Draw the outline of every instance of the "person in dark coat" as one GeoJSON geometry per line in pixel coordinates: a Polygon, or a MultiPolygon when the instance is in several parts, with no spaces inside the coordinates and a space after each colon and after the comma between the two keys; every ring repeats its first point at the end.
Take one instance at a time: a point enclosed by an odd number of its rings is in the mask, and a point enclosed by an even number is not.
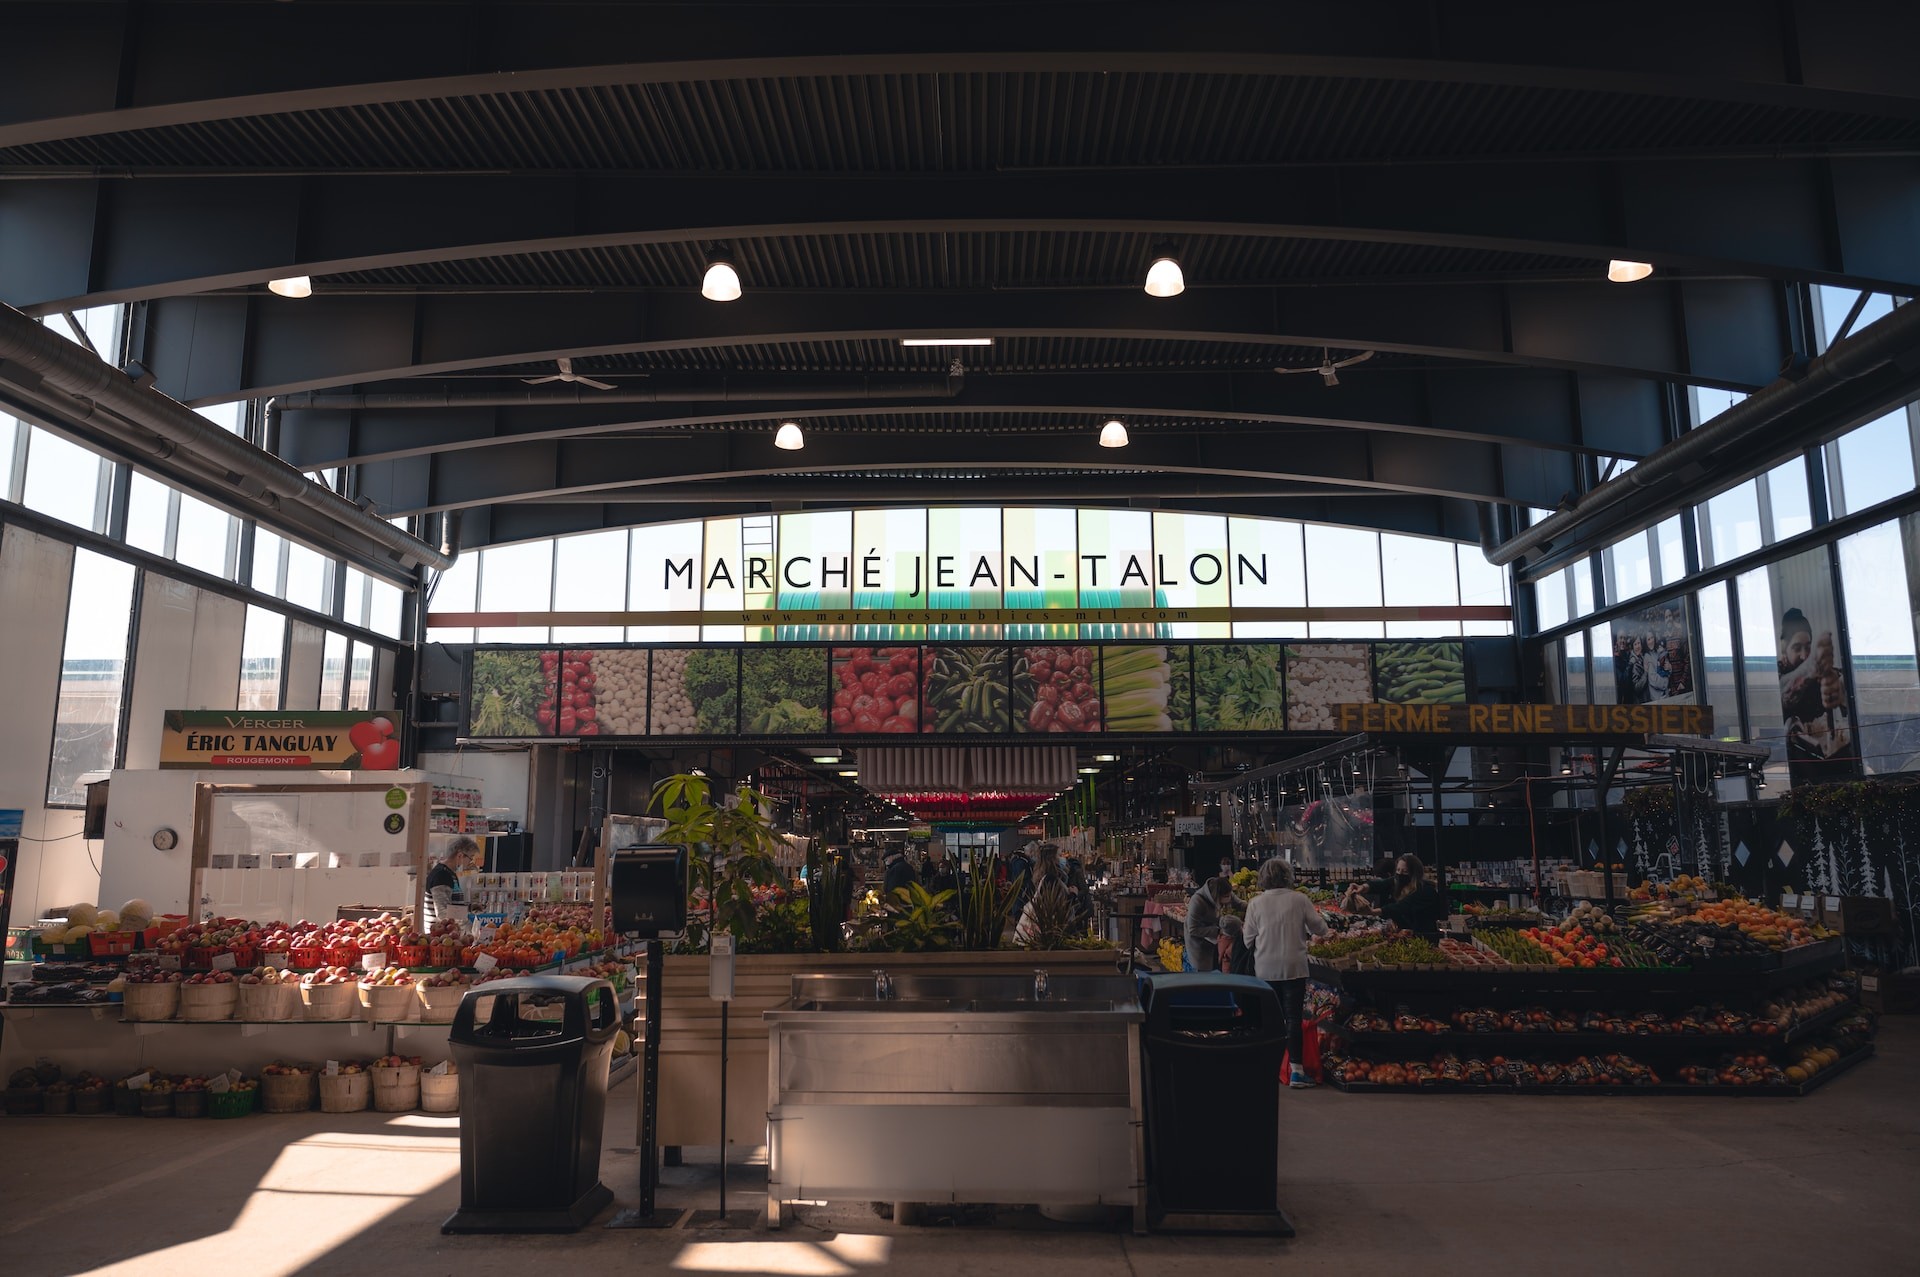
{"type": "Polygon", "coordinates": [[[960,878],[954,861],[947,853],[944,843],[936,837],[929,845],[928,859],[923,871],[924,882],[929,892],[937,894],[942,891],[953,891],[958,895],[960,891],[960,878]]]}
{"type": "Polygon", "coordinates": [[[1243,921],[1239,917],[1229,916],[1222,919],[1220,924],[1226,956],[1224,969],[1228,974],[1252,976],[1254,972],[1253,951],[1246,942],[1243,921]]]}
{"type": "Polygon", "coordinates": [[[890,848],[883,861],[883,896],[891,900],[895,891],[906,886],[919,883],[919,877],[903,848],[896,846],[890,848]]]}
{"type": "Polygon", "coordinates": [[[1221,908],[1231,897],[1231,880],[1223,876],[1212,878],[1188,899],[1185,927],[1186,962],[1196,971],[1208,972],[1219,970],[1217,943],[1221,934],[1221,908]]]}

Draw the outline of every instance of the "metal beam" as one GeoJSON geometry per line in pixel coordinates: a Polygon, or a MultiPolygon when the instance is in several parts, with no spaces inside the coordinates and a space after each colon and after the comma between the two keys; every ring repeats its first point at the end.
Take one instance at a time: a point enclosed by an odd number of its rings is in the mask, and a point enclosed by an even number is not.
{"type": "Polygon", "coordinates": [[[1911,7],[1860,0],[1801,0],[1755,12],[1682,0],[1608,16],[1604,31],[1586,7],[1541,6],[1518,22],[1501,9],[1435,7],[1425,0],[1385,0],[1356,9],[1237,0],[1188,0],[1172,22],[1163,5],[1105,4],[1096,22],[1078,5],[981,4],[956,23],[948,6],[895,5],[852,15],[837,5],[622,6],[517,2],[470,9],[427,3],[382,4],[378,39],[368,37],[365,13],[350,6],[50,3],[14,5],[0,62],[0,146],[178,124],[428,98],[696,80],[963,72],[1170,73],[1406,78],[1698,97],[1716,101],[1836,110],[1897,110],[1918,95],[1906,54],[1920,38],[1911,7]],[[609,51],[646,50],[646,62],[599,63],[609,51]],[[1657,24],[1659,39],[1617,38],[1657,24]]]}
{"type": "MultiPolygon", "coordinates": [[[[694,501],[679,503],[522,503],[498,505],[468,512],[463,523],[463,545],[468,549],[585,532],[699,519],[805,509],[836,509],[911,504],[922,499],[910,493],[901,497],[891,483],[873,486],[867,500],[834,502],[694,501]]],[[[1152,509],[1300,520],[1470,542],[1474,523],[1473,504],[1460,500],[1379,493],[1327,496],[1194,497],[1157,499],[1152,509]]],[[[1092,494],[1074,495],[1042,482],[1006,504],[1139,508],[1138,504],[1092,494]]],[[[998,500],[982,494],[993,490],[968,486],[966,500],[998,500]]],[[[940,496],[928,496],[924,504],[942,504],[940,496]]],[[[948,484],[944,495],[950,500],[956,491],[948,484]]]]}
{"type": "Polygon", "coordinates": [[[1675,380],[1749,391],[1771,380],[1788,355],[1783,336],[1787,287],[1760,281],[1651,282],[1640,284],[1465,284],[1397,287],[1190,288],[1180,297],[1160,301],[1135,291],[753,293],[725,305],[706,302],[694,291],[582,296],[282,298],[177,298],[147,304],[145,360],[166,392],[193,406],[410,376],[426,376],[558,358],[762,344],[896,339],[915,336],[1076,337],[1379,349],[1421,355],[1675,380]]]}
{"type": "Polygon", "coordinates": [[[1795,278],[1908,293],[1920,285],[1920,159],[1891,159],[1412,164],[1383,168],[1185,170],[1174,180],[1145,180],[1136,172],[806,175],[493,176],[174,178],[111,182],[79,179],[0,182],[0,259],[6,301],[32,314],[239,287],[299,273],[316,277],[470,259],[595,250],[624,245],[731,243],[750,256],[757,239],[975,232],[1357,240],[1587,259],[1596,278],[1609,258],[1624,257],[1701,273],[1795,278]]]}
{"type": "Polygon", "coordinates": [[[815,433],[802,454],[776,450],[769,434],[716,433],[637,439],[540,442],[368,465],[357,470],[358,490],[388,516],[671,485],[723,479],[744,480],[789,474],[922,472],[947,477],[951,493],[963,495],[969,482],[1009,471],[1105,472],[1123,481],[1145,474],[1199,476],[1550,505],[1573,487],[1573,460],[1563,454],[1532,455],[1536,450],[1407,437],[1378,449],[1365,434],[1303,431],[1292,432],[1283,446],[1270,446],[1248,431],[1160,436],[1141,430],[1124,452],[1100,449],[1092,435],[1029,437],[1014,444],[1000,436],[931,434],[878,456],[871,439],[858,433],[815,433]]]}
{"type": "MultiPolygon", "coordinates": [[[[758,393],[762,382],[804,388],[802,379],[730,378],[720,382],[655,377],[618,392],[622,401],[654,394],[661,406],[650,408],[627,402],[596,404],[589,389],[566,403],[434,408],[380,406],[380,396],[350,398],[351,411],[302,409],[299,395],[280,414],[279,455],[304,469],[320,469],[521,442],[788,419],[861,418],[892,429],[973,416],[1031,414],[1036,426],[1117,415],[1187,421],[1289,424],[1442,437],[1639,459],[1665,442],[1665,397],[1661,383],[1642,379],[1519,368],[1347,372],[1337,389],[1324,386],[1317,376],[1264,373],[1116,372],[970,375],[956,399],[878,405],[797,394],[791,403],[766,403],[758,393]],[[744,392],[756,399],[737,403],[728,398],[744,392]]],[[[884,393],[859,398],[887,400],[884,393]]]]}

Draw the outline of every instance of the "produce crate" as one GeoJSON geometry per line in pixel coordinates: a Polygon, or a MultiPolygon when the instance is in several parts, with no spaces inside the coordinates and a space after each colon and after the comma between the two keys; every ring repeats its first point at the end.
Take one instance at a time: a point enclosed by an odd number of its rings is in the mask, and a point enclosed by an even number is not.
{"type": "Polygon", "coordinates": [[[328,965],[327,959],[328,949],[324,946],[296,946],[290,950],[289,961],[291,968],[298,970],[312,970],[328,965]]]}
{"type": "Polygon", "coordinates": [[[203,1118],[208,1115],[210,1092],[204,1089],[183,1090],[174,1093],[174,1116],[181,1118],[203,1118]]]}
{"type": "Polygon", "coordinates": [[[76,1114],[92,1116],[106,1113],[110,1105],[109,1088],[96,1086],[76,1088],[73,1095],[73,1109],[76,1114]]]}
{"type": "Polygon", "coordinates": [[[340,1021],[354,1018],[358,1005],[358,985],[353,983],[301,986],[301,995],[305,1010],[303,1018],[308,1021],[340,1021]]]}
{"type": "Polygon", "coordinates": [[[222,1093],[209,1093],[209,1116],[216,1119],[226,1119],[246,1116],[254,1112],[261,1092],[256,1087],[242,1090],[232,1090],[222,1093]]]}
{"type": "Polygon", "coordinates": [[[179,1019],[186,1021],[222,1021],[232,1019],[238,1000],[239,986],[235,983],[220,984],[180,985],[179,1019]]]}
{"type": "Polygon", "coordinates": [[[137,946],[140,932],[122,932],[100,933],[91,933],[87,938],[92,956],[97,957],[125,956],[132,953],[137,946]]]}
{"type": "Polygon", "coordinates": [[[134,983],[127,984],[123,997],[123,1019],[130,1022],[147,1022],[172,1020],[178,1015],[182,985],[176,981],[156,984],[134,983]]]}
{"type": "Polygon", "coordinates": [[[438,1075],[423,1071],[420,1080],[420,1106],[423,1111],[431,1113],[456,1113],[459,1107],[459,1095],[458,1074],[453,1072],[438,1075]]]}
{"type": "Polygon", "coordinates": [[[142,1092],[129,1089],[125,1085],[116,1083],[111,1089],[113,1111],[120,1116],[139,1116],[141,1112],[141,1098],[142,1092]]]}
{"type": "Polygon", "coordinates": [[[171,1118],[175,1113],[175,1093],[171,1090],[160,1090],[150,1087],[138,1093],[139,1112],[141,1116],[151,1118],[171,1118]]]}
{"type": "Polygon", "coordinates": [[[44,1111],[44,1090],[39,1087],[10,1087],[0,1093],[0,1099],[4,1104],[4,1111],[9,1116],[38,1115],[44,1111]]]}
{"type": "Polygon", "coordinates": [[[65,1084],[47,1087],[44,1093],[44,1112],[50,1116],[68,1115],[73,1112],[74,1095],[73,1088],[65,1084]]]}
{"type": "Polygon", "coordinates": [[[412,969],[426,965],[429,955],[429,945],[395,945],[392,950],[391,960],[398,965],[412,969]]]}

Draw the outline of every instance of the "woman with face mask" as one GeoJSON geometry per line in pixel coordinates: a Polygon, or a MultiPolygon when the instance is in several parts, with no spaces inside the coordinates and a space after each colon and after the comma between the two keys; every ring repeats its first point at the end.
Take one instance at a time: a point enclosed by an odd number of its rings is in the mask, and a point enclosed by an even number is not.
{"type": "Polygon", "coordinates": [[[1379,915],[1401,928],[1429,938],[1437,937],[1440,921],[1448,912],[1447,902],[1426,878],[1424,864],[1416,855],[1406,854],[1395,860],[1388,901],[1376,909],[1362,904],[1360,908],[1379,915]]]}

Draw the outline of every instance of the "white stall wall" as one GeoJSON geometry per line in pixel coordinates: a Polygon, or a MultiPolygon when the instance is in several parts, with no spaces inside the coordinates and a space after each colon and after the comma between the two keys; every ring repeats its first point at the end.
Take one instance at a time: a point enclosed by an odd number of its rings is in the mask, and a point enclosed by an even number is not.
{"type": "MultiPolygon", "coordinates": [[[[429,779],[444,784],[449,779],[420,772],[298,772],[235,769],[214,771],[117,771],[112,774],[98,900],[115,909],[128,899],[143,898],[159,913],[192,913],[187,900],[196,784],[391,784],[429,779]],[[153,846],[153,834],[164,827],[178,834],[177,847],[164,853],[153,846]]],[[[291,871],[325,878],[294,893],[282,876],[264,869],[223,871],[209,875],[210,907],[225,915],[271,918],[281,914],[262,893],[270,891],[287,902],[286,912],[329,917],[338,903],[403,904],[412,898],[406,870],[385,862],[377,870],[291,871]]],[[[380,794],[371,794],[351,813],[332,805],[315,805],[314,811],[360,816],[360,827],[342,826],[321,831],[337,849],[369,854],[402,851],[405,838],[387,835],[379,824],[387,812],[380,794]]],[[[272,849],[297,851],[292,836],[272,849]]]]}
{"type": "Polygon", "coordinates": [[[80,834],[82,813],[44,808],[59,685],[73,551],[68,544],[8,525],[0,536],[0,654],[4,654],[4,672],[0,681],[0,807],[24,811],[12,916],[15,925],[26,925],[44,909],[93,898],[97,877],[80,834]]]}
{"type": "Polygon", "coordinates": [[[460,750],[445,752],[422,752],[416,760],[421,770],[467,779],[482,791],[487,806],[506,809],[493,818],[518,821],[525,828],[530,779],[530,753],[525,750],[498,751],[460,750]]]}

